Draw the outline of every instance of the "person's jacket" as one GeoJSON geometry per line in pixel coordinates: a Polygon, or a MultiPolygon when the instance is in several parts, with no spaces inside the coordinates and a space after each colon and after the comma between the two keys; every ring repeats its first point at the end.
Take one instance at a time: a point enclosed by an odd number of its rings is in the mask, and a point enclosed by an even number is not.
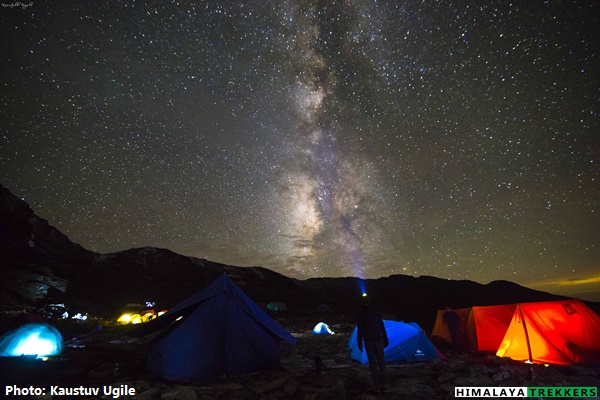
{"type": "Polygon", "coordinates": [[[358,315],[357,328],[357,339],[361,344],[362,340],[369,341],[375,341],[382,340],[387,341],[387,335],[381,315],[373,306],[368,306],[361,309],[358,315]]]}

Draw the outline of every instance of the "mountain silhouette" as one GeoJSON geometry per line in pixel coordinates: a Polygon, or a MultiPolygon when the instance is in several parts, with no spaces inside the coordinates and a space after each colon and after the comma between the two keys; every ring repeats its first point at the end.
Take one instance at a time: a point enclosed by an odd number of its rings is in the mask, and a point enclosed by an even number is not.
{"type": "MultiPolygon", "coordinates": [[[[154,301],[159,308],[169,308],[202,289],[223,273],[227,273],[255,302],[264,304],[274,301],[287,303],[289,312],[313,312],[321,304],[326,304],[335,312],[353,312],[358,308],[362,292],[358,279],[354,277],[294,279],[261,267],[237,267],[178,254],[166,249],[147,247],[106,254],[92,252],[75,243],[45,220],[37,216],[28,204],[0,184],[0,257],[3,261],[0,270],[0,310],[33,309],[57,302],[104,317],[115,317],[126,304],[154,301]]],[[[564,297],[530,289],[508,281],[495,281],[488,284],[482,284],[466,280],[450,280],[427,276],[415,277],[403,275],[392,275],[388,277],[364,280],[364,286],[383,313],[400,320],[416,321],[426,330],[433,325],[437,309],[526,302],[558,300],[564,297]]],[[[599,303],[586,302],[598,313],[599,303]]]]}

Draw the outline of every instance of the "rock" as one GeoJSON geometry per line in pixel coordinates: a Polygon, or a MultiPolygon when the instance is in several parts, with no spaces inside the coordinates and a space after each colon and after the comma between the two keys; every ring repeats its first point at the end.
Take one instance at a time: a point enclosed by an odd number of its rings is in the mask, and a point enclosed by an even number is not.
{"type": "Polygon", "coordinates": [[[325,388],[304,387],[300,388],[303,393],[302,400],[346,400],[346,393],[343,380],[339,379],[335,384],[325,388]]]}
{"type": "Polygon", "coordinates": [[[471,375],[475,376],[478,375],[488,375],[488,376],[493,373],[493,370],[483,364],[472,364],[469,368],[471,372],[471,375]]]}
{"type": "Polygon", "coordinates": [[[481,387],[488,387],[495,386],[494,381],[487,376],[483,375],[476,376],[458,377],[453,381],[455,386],[468,387],[478,386],[481,387]]]}
{"type": "Polygon", "coordinates": [[[149,400],[155,398],[159,398],[161,393],[161,389],[159,388],[151,388],[141,392],[140,392],[135,396],[136,400],[149,400]]]}
{"type": "Polygon", "coordinates": [[[103,381],[107,381],[114,376],[111,370],[101,370],[97,371],[93,370],[95,371],[91,371],[88,373],[88,377],[93,380],[103,381]]]}
{"type": "Polygon", "coordinates": [[[234,382],[227,382],[229,383],[224,383],[216,385],[213,385],[211,389],[215,392],[225,392],[230,391],[234,392],[235,391],[247,390],[249,389],[245,387],[242,384],[234,382]]]}
{"type": "Polygon", "coordinates": [[[195,390],[197,395],[199,399],[201,399],[206,396],[206,400],[210,400],[210,398],[215,398],[215,389],[214,387],[204,386],[198,386],[200,387],[195,387],[195,390]]]}
{"type": "Polygon", "coordinates": [[[377,397],[372,395],[366,394],[361,394],[354,398],[356,400],[376,400],[379,398],[377,397]]]}
{"type": "Polygon", "coordinates": [[[512,375],[509,369],[508,369],[503,366],[501,366],[500,370],[492,376],[492,380],[495,382],[500,382],[509,379],[512,375]]]}
{"type": "Polygon", "coordinates": [[[411,389],[411,394],[415,396],[415,397],[426,398],[431,398],[437,394],[436,390],[432,387],[426,384],[415,384],[411,389]]]}
{"type": "Polygon", "coordinates": [[[256,388],[255,391],[256,394],[260,394],[275,390],[281,387],[289,380],[290,376],[291,375],[286,375],[282,377],[281,377],[266,384],[256,388]]]}
{"type": "Polygon", "coordinates": [[[389,388],[389,392],[399,396],[415,398],[420,398],[424,397],[429,398],[437,393],[433,386],[437,386],[437,382],[432,378],[428,376],[423,377],[405,378],[398,379],[390,383],[389,388]]]}
{"type": "Polygon", "coordinates": [[[299,382],[295,379],[291,378],[292,379],[287,380],[283,386],[283,392],[284,392],[286,396],[293,396],[295,395],[297,391],[299,386],[299,382]]]}
{"type": "Polygon", "coordinates": [[[443,391],[448,393],[451,394],[452,399],[454,396],[454,392],[456,385],[450,382],[446,382],[441,384],[440,384],[439,388],[443,391]]]}
{"type": "Polygon", "coordinates": [[[440,374],[437,381],[441,383],[450,381],[456,378],[458,376],[454,373],[448,372],[444,372],[440,374]]]}
{"type": "Polygon", "coordinates": [[[187,387],[180,387],[165,392],[162,394],[161,399],[166,400],[197,400],[198,398],[196,392],[193,388],[187,387]]]}

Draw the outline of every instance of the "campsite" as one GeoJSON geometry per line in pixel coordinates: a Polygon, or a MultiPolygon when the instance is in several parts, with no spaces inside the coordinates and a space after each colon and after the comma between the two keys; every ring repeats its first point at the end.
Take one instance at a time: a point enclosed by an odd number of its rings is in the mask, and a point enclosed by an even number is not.
{"type": "Polygon", "coordinates": [[[446,361],[389,362],[388,366],[389,390],[384,394],[375,393],[369,389],[370,377],[368,367],[351,359],[347,348],[348,340],[354,328],[353,315],[328,315],[327,320],[337,335],[316,335],[312,333],[313,321],[323,315],[315,313],[298,312],[273,317],[299,340],[295,346],[282,342],[281,368],[231,377],[221,377],[190,382],[170,382],[154,378],[143,368],[151,337],[135,338],[126,335],[130,327],[113,324],[98,331],[92,321],[74,324],[58,324],[61,331],[74,335],[73,340],[65,345],[63,355],[49,361],[21,360],[20,366],[11,365],[7,372],[7,359],[1,359],[3,371],[10,373],[3,376],[3,386],[10,379],[10,385],[27,386],[45,386],[102,388],[107,385],[116,388],[125,385],[135,389],[137,395],[120,398],[145,399],[274,399],[280,398],[301,399],[440,399],[451,398],[454,386],[596,386],[600,378],[600,366],[545,366],[541,364],[530,365],[482,353],[449,354],[446,361]],[[314,361],[316,354],[320,356],[326,366],[320,373],[315,372],[314,361]]]}
{"type": "Polygon", "coordinates": [[[6,390],[45,389],[48,393],[28,398],[65,398],[60,394],[79,393],[78,398],[188,399],[452,399],[455,387],[596,386],[600,381],[598,304],[561,297],[502,281],[482,285],[475,282],[395,275],[380,279],[324,278],[299,281],[259,267],[235,267],[187,257],[162,249],[142,248],[111,254],[97,254],[80,247],[34,213],[26,203],[2,188],[1,221],[8,239],[0,242],[3,261],[0,297],[0,379],[6,390]],[[391,344],[386,349],[388,391],[382,394],[373,390],[368,364],[353,342],[361,290],[368,292],[383,315],[391,344]],[[552,324],[550,345],[540,339],[550,333],[536,321],[536,314],[552,324]],[[18,345],[30,343],[30,338],[44,339],[42,347],[26,351],[18,345]],[[522,320],[530,327],[526,334],[517,328],[522,320]],[[514,347],[524,339],[531,347],[514,347]],[[496,354],[501,346],[505,356],[496,354]],[[451,320],[457,329],[450,331],[451,320]]]}
{"type": "MultiPolygon", "coordinates": [[[[184,399],[385,399],[453,399],[455,387],[581,386],[594,388],[600,380],[600,363],[571,363],[567,365],[536,363],[530,364],[497,356],[491,352],[465,349],[458,351],[449,346],[436,348],[417,324],[384,320],[390,338],[389,357],[386,350],[388,389],[384,394],[373,390],[366,358],[356,348],[355,315],[345,312],[292,309],[274,311],[257,306],[225,273],[207,287],[154,320],[136,325],[117,323],[116,319],[56,320],[52,322],[63,335],[62,352],[44,360],[27,357],[0,357],[2,385],[13,388],[48,388],[56,397],[41,396],[28,398],[60,398],[60,393],[80,393],[79,398],[184,399]],[[256,359],[267,360],[266,364],[252,364],[256,359]],[[281,340],[271,341],[264,334],[281,340]]],[[[444,329],[437,318],[435,332],[442,337],[444,329]]],[[[585,313],[576,301],[573,314],[585,313]]],[[[592,321],[591,329],[598,329],[598,321],[592,321]]]]}

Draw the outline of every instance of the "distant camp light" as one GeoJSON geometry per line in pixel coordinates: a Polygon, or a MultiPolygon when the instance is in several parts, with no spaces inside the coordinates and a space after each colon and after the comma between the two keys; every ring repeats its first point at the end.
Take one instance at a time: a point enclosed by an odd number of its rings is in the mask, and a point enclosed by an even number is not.
{"type": "Polygon", "coordinates": [[[331,329],[327,324],[323,322],[319,322],[313,329],[313,334],[318,335],[335,335],[335,332],[331,330],[331,329]]]}
{"type": "Polygon", "coordinates": [[[62,337],[59,331],[52,326],[44,323],[30,323],[8,332],[0,338],[0,357],[38,356],[36,358],[43,358],[60,354],[62,350],[62,337]]]}
{"type": "Polygon", "coordinates": [[[87,321],[87,314],[84,315],[80,313],[78,313],[72,317],[72,319],[85,321],[86,319],[87,321]]]}
{"type": "Polygon", "coordinates": [[[130,314],[123,314],[117,321],[117,322],[126,324],[130,323],[132,318],[130,314]]]}
{"type": "Polygon", "coordinates": [[[143,322],[142,318],[140,314],[135,314],[131,316],[131,324],[139,324],[143,322]]]}

